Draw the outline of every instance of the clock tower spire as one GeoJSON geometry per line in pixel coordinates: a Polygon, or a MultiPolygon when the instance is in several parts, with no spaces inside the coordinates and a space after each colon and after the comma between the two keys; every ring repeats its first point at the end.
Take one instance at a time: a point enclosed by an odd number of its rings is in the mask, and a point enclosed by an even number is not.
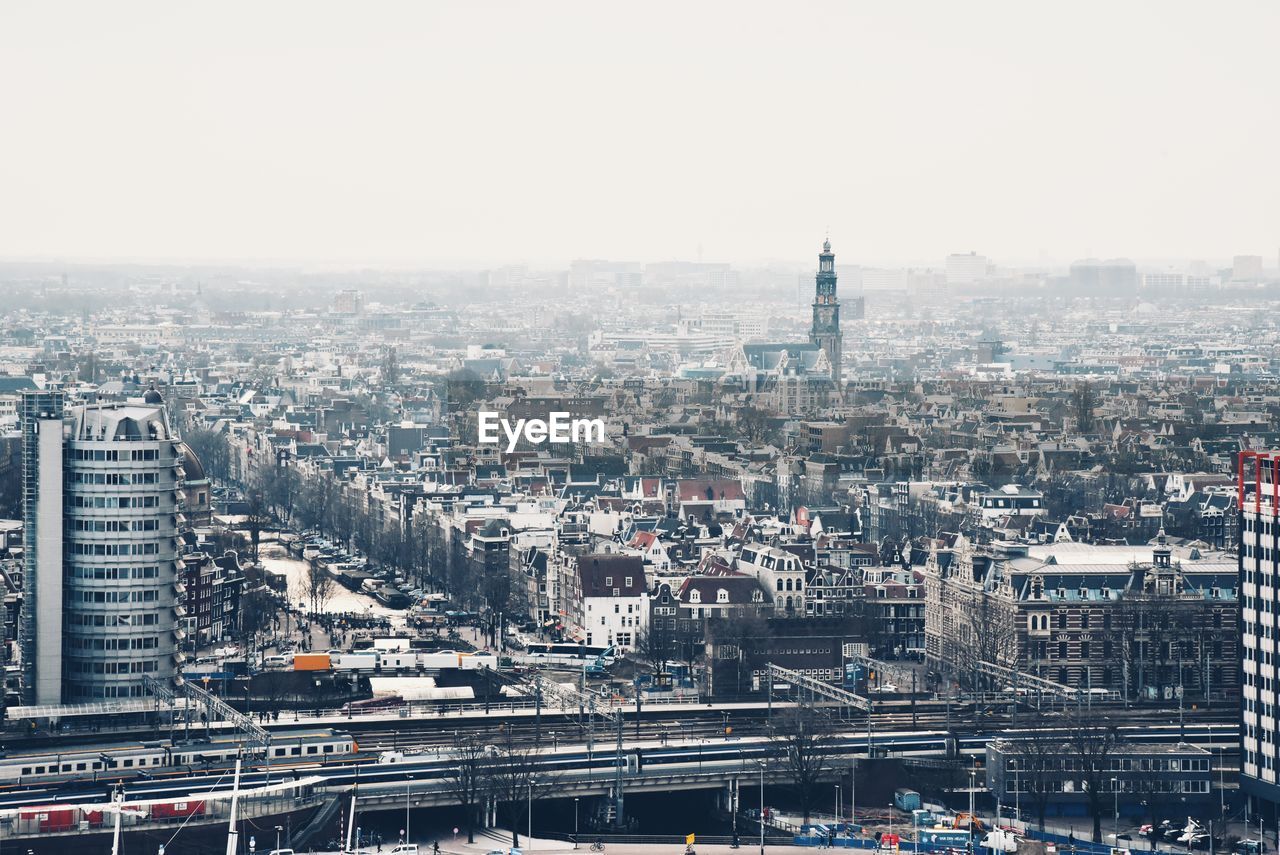
{"type": "Polygon", "coordinates": [[[811,343],[819,345],[826,355],[831,367],[831,374],[839,395],[842,390],[842,334],[840,330],[840,304],[837,295],[837,278],[834,268],[834,256],[829,238],[824,241],[819,258],[819,267],[816,277],[815,297],[812,306],[813,311],[810,338],[811,343]]]}

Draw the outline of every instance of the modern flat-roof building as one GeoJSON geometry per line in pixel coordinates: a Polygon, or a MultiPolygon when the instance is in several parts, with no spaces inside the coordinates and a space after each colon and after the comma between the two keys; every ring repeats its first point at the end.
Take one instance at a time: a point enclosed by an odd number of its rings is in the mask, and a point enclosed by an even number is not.
{"type": "Polygon", "coordinates": [[[1106,809],[1138,820],[1212,808],[1216,812],[1220,795],[1214,794],[1213,756],[1205,749],[1185,743],[1151,744],[1119,743],[1109,749],[1105,758],[1090,760],[1068,736],[1059,743],[1037,743],[1033,740],[997,739],[986,745],[986,784],[1005,810],[1017,809],[1025,821],[1034,822],[1039,803],[1043,802],[1047,816],[1086,816],[1088,812],[1088,792],[1091,779],[1101,783],[1106,809]]]}
{"type": "Polygon", "coordinates": [[[1280,682],[1277,678],[1277,611],[1280,607],[1280,505],[1280,454],[1245,452],[1240,455],[1237,486],[1241,520],[1238,556],[1241,591],[1240,631],[1241,691],[1241,762],[1240,787],[1257,814],[1273,820],[1280,805],[1280,782],[1276,779],[1280,758],[1277,707],[1280,682]]]}

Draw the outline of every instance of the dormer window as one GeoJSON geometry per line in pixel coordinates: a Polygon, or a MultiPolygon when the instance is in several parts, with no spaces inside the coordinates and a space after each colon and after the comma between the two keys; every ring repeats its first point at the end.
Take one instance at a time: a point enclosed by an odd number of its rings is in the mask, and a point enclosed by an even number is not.
{"type": "Polygon", "coordinates": [[[723,589],[719,589],[717,593],[717,602],[722,603],[727,603],[729,600],[729,594],[727,590],[723,589]]]}
{"type": "Polygon", "coordinates": [[[690,602],[695,603],[700,603],[701,599],[699,590],[694,589],[690,593],[690,602]]]}
{"type": "Polygon", "coordinates": [[[613,587],[613,577],[605,577],[605,587],[613,587]]]}
{"type": "Polygon", "coordinates": [[[633,577],[625,577],[625,586],[629,588],[633,586],[633,577]]]}

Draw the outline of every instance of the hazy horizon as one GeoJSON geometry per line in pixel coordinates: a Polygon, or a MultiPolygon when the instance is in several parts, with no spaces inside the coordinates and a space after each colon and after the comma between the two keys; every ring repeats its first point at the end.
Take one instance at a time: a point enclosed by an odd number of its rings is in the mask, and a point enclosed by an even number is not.
{"type": "Polygon", "coordinates": [[[807,4],[386,3],[371,8],[325,3],[223,4],[9,3],[0,8],[0,73],[15,83],[0,99],[9,131],[0,142],[0,258],[79,262],[367,267],[558,267],[577,257],[660,262],[669,259],[808,266],[829,232],[840,264],[940,266],[948,253],[975,250],[1002,265],[1062,265],[1076,258],[1124,256],[1149,266],[1186,258],[1221,264],[1236,254],[1259,255],[1273,269],[1280,240],[1275,142],[1280,136],[1280,80],[1271,63],[1280,34],[1280,5],[1076,4],[1058,9],[1021,3],[807,4]]]}

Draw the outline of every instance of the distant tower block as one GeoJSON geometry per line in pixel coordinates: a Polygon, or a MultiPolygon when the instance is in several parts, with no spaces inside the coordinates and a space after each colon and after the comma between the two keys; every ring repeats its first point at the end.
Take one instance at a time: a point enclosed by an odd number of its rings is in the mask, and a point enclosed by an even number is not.
{"type": "Polygon", "coordinates": [[[842,386],[842,334],[840,328],[840,304],[837,294],[837,277],[834,264],[835,257],[828,238],[824,243],[819,258],[819,268],[816,278],[816,289],[812,308],[813,309],[810,342],[819,345],[826,355],[831,367],[832,378],[838,391],[842,386]]]}

